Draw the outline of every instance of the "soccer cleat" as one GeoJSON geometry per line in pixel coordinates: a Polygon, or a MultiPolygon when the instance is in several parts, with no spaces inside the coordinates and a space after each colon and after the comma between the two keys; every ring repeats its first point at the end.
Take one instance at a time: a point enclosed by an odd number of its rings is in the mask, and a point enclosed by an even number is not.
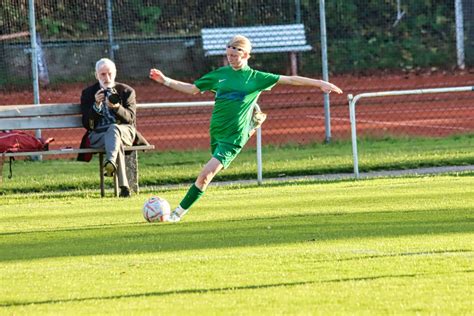
{"type": "Polygon", "coordinates": [[[105,171],[105,176],[110,177],[114,176],[116,169],[115,165],[110,161],[108,159],[105,163],[104,167],[105,171]]]}
{"type": "Polygon", "coordinates": [[[172,223],[176,223],[180,221],[184,215],[189,211],[184,209],[180,206],[178,206],[171,214],[168,219],[167,221],[172,223]]]}
{"type": "Polygon", "coordinates": [[[168,222],[175,223],[179,222],[181,219],[181,217],[174,211],[173,211],[167,220],[168,222]]]}
{"type": "Polygon", "coordinates": [[[120,187],[120,190],[119,197],[126,198],[130,197],[131,195],[129,188],[125,186],[121,186],[123,187],[120,187]]]}

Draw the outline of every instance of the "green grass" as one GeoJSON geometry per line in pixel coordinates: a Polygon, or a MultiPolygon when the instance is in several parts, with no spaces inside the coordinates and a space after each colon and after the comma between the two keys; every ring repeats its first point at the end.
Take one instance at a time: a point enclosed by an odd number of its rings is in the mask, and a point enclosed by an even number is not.
{"type": "MultiPolygon", "coordinates": [[[[467,135],[439,139],[427,138],[389,138],[378,140],[359,140],[359,168],[361,172],[378,170],[405,169],[431,166],[468,165],[474,164],[474,135],[467,135]]],[[[267,146],[263,148],[263,178],[287,176],[339,173],[353,173],[352,147],[349,141],[326,144],[313,144],[304,146],[290,145],[277,147],[267,146]]],[[[13,178],[8,180],[8,164],[4,168],[3,191],[9,194],[15,192],[36,192],[98,188],[98,164],[96,160],[88,164],[71,160],[60,159],[60,160],[36,162],[26,161],[15,161],[13,168],[13,178]]],[[[207,150],[201,151],[139,153],[139,162],[140,184],[150,186],[193,182],[204,164],[211,157],[207,150]]],[[[256,179],[256,150],[249,145],[237,158],[228,169],[220,173],[215,180],[256,179]]],[[[107,186],[111,188],[111,182],[108,178],[107,186]]]]}
{"type": "Polygon", "coordinates": [[[127,314],[199,315],[234,314],[250,315],[301,314],[361,314],[381,315],[418,314],[467,315],[473,313],[473,288],[474,176],[470,174],[318,183],[304,182],[270,183],[264,186],[211,187],[180,224],[145,223],[140,211],[144,198],[157,193],[176,205],[185,192],[183,188],[147,193],[128,199],[100,198],[96,191],[14,194],[0,196],[0,314],[12,315],[43,314],[127,314]]]}

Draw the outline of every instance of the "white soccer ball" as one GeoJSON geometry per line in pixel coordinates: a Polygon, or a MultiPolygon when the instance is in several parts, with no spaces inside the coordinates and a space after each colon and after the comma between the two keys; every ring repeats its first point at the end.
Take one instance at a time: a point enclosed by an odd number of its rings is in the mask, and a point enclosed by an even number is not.
{"type": "Polygon", "coordinates": [[[163,222],[168,220],[171,212],[169,203],[165,199],[155,196],[148,198],[143,207],[143,216],[148,222],[152,222],[159,221],[163,222]]]}

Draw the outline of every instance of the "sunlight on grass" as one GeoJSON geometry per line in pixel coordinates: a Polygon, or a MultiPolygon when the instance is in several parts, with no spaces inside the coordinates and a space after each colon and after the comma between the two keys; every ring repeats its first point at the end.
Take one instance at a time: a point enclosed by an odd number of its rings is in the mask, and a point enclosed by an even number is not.
{"type": "Polygon", "coordinates": [[[439,176],[321,183],[301,181],[254,186],[211,187],[180,224],[146,223],[141,214],[141,206],[148,195],[158,194],[176,205],[185,192],[185,187],[156,192],[147,192],[129,199],[100,198],[98,194],[87,191],[5,195],[0,197],[2,208],[0,215],[0,252],[2,283],[0,290],[0,314],[156,314],[238,314],[410,314],[415,313],[464,315],[472,312],[472,285],[474,176],[439,176]]]}

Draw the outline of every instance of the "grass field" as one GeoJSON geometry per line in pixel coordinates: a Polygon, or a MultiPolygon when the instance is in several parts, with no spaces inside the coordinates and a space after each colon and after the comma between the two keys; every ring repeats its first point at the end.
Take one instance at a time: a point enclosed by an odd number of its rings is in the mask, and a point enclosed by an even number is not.
{"type": "Polygon", "coordinates": [[[177,204],[187,188],[180,188],[157,192],[147,192],[129,199],[99,198],[97,191],[83,191],[0,195],[0,276],[0,315],[55,314],[126,314],[199,315],[240,314],[244,315],[311,314],[331,315],[336,314],[393,315],[406,314],[473,315],[473,300],[474,174],[467,174],[354,181],[269,183],[264,186],[240,186],[212,187],[180,224],[149,224],[143,220],[140,209],[147,196],[157,194],[169,200],[172,205],[177,204]]]}
{"type": "MultiPolygon", "coordinates": [[[[432,166],[467,165],[474,165],[474,135],[465,135],[446,138],[388,138],[380,140],[359,140],[359,168],[361,172],[383,170],[409,169],[432,166]]],[[[263,147],[263,178],[269,178],[288,176],[340,173],[353,173],[352,147],[349,140],[327,144],[289,145],[279,147],[267,146],[263,147]]],[[[36,192],[98,188],[98,164],[96,160],[89,163],[77,162],[72,159],[67,160],[63,158],[59,160],[47,160],[39,162],[23,161],[16,161],[13,166],[13,179],[7,179],[8,166],[6,162],[3,172],[4,179],[0,189],[8,194],[16,192],[36,192]]],[[[208,149],[199,151],[139,153],[139,162],[140,184],[150,186],[185,183],[193,182],[203,165],[211,157],[208,149]]],[[[217,175],[216,181],[246,179],[256,179],[256,156],[255,149],[248,145],[228,169],[217,175]]],[[[107,186],[111,188],[111,180],[107,179],[107,186]]]]}

